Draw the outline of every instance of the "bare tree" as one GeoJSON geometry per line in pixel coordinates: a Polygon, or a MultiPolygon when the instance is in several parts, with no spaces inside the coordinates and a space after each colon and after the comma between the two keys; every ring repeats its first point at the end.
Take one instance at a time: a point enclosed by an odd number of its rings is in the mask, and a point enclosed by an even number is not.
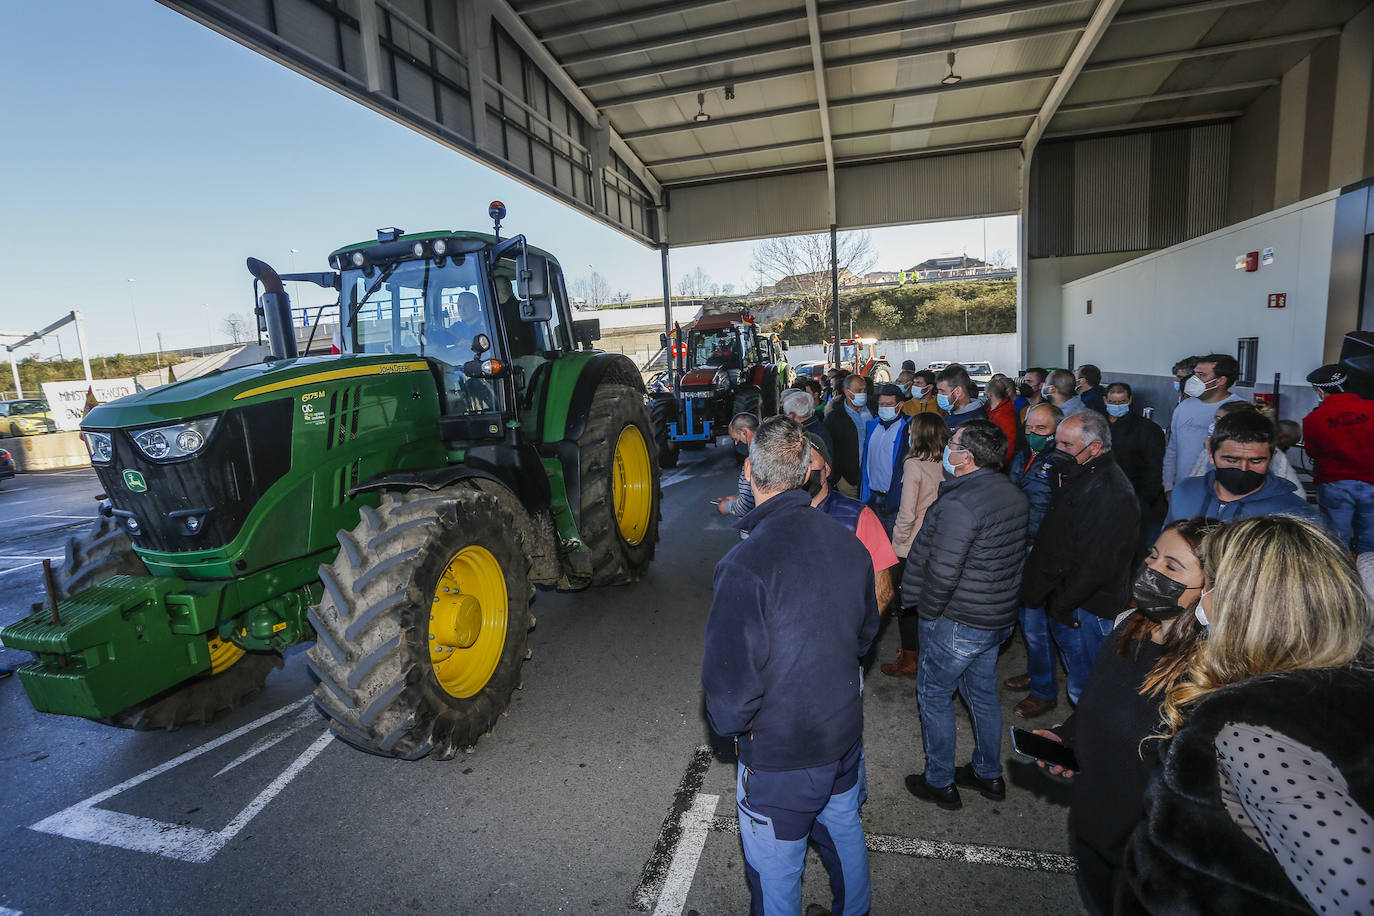
{"type": "Polygon", "coordinates": [[[627,302],[630,297],[630,292],[623,290],[619,290],[613,297],[614,301],[619,305],[623,306],[627,302]]]}
{"type": "Polygon", "coordinates": [[[1012,262],[1012,257],[1010,252],[1005,249],[997,249],[990,257],[989,262],[991,266],[999,268],[1006,268],[1010,266],[1012,262]]]}
{"type": "Polygon", "coordinates": [[[245,341],[248,323],[244,316],[238,313],[232,313],[223,318],[220,324],[220,331],[236,345],[245,341]]]}
{"type": "Polygon", "coordinates": [[[735,286],[733,283],[726,283],[720,288],[723,295],[730,296],[734,294],[735,286]]]}
{"type": "MultiPolygon", "coordinates": [[[[779,289],[779,294],[799,300],[798,318],[814,317],[823,321],[829,313],[832,292],[830,239],[828,234],[784,237],[764,241],[754,248],[752,268],[757,274],[775,284],[790,277],[785,289],[779,289]]],[[[861,275],[872,269],[877,257],[867,232],[840,233],[837,240],[837,270],[861,275]]]]}
{"type": "Polygon", "coordinates": [[[710,292],[711,280],[702,267],[698,266],[692,275],[692,284],[695,296],[700,297],[706,296],[710,292]]]}
{"type": "Polygon", "coordinates": [[[579,277],[572,283],[572,290],[573,294],[585,300],[588,306],[592,308],[598,308],[611,302],[611,290],[608,281],[597,272],[593,271],[590,277],[579,277]]]}
{"type": "Polygon", "coordinates": [[[685,298],[693,296],[693,283],[691,275],[687,274],[680,277],[676,287],[678,295],[685,298]]]}

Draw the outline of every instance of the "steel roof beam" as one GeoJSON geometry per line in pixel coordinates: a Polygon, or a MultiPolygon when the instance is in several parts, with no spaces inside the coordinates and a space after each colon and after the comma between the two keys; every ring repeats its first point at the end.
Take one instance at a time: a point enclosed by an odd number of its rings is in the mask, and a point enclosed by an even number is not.
{"type": "Polygon", "coordinates": [[[1027,165],[1031,153],[1056,112],[1066,97],[1121,6],[1123,0],[1099,0],[1087,27],[1075,45],[1059,76],[1051,87],[1020,146],[1027,165]]]}
{"type": "Polygon", "coordinates": [[[1143,56],[1096,62],[1086,65],[1083,72],[1097,72],[1193,59],[1202,57],[1256,50],[1283,45],[1323,39],[1341,34],[1341,27],[1331,27],[1295,33],[1289,33],[1263,38],[1212,46],[1204,46],[1159,53],[1143,56]]]}
{"type": "Polygon", "coordinates": [[[1042,135],[1042,139],[1050,140],[1104,134],[1111,134],[1200,122],[1232,120],[1241,117],[1245,112],[1242,108],[1223,111],[1173,117],[1111,125],[1048,132],[1042,135]]]}
{"type": "Polygon", "coordinates": [[[817,0],[805,0],[812,62],[826,166],[828,189],[828,222],[833,228],[837,221],[835,162],[828,103],[827,99],[826,68],[822,46],[817,0]]]}
{"type": "MultiPolygon", "coordinates": [[[[1072,22],[936,42],[872,54],[829,59],[829,69],[900,60],[983,46],[987,46],[1084,30],[1090,20],[1072,22]]],[[[739,85],[795,76],[806,72],[807,67],[789,66],[726,78],[704,80],[678,87],[667,87],[599,100],[598,104],[604,109],[666,99],[712,89],[727,81],[739,85]]],[[[1135,11],[1115,17],[1114,25],[1133,24],[1251,4],[1260,0],[1200,0],[1192,3],[1135,11]]],[[[962,14],[911,20],[909,24],[897,23],[822,34],[822,42],[829,43],[877,34],[899,33],[942,25],[956,24],[969,18],[985,18],[962,14]]],[[[582,84],[588,87],[609,85],[620,81],[694,69],[705,64],[699,59],[624,70],[599,76],[582,84]]],[[[723,63],[754,58],[755,53],[748,48],[733,53],[716,55],[707,63],[723,63]]],[[[756,53],[773,53],[800,48],[800,43],[788,42],[762,48],[756,53]]],[[[1000,9],[1024,6],[1020,2],[992,8],[1000,9]]]]}
{"type": "Polygon", "coordinates": [[[1059,111],[1065,113],[1078,112],[1178,100],[1208,95],[1269,88],[1280,84],[1281,80],[1274,78],[1215,86],[1205,86],[1197,88],[1128,97],[1111,98],[1087,102],[1060,105],[1059,111]]]}
{"type": "Polygon", "coordinates": [[[571,67],[586,63],[603,61],[609,58],[664,49],[694,42],[740,34],[759,29],[806,22],[805,15],[790,10],[782,12],[760,15],[723,23],[693,31],[677,31],[661,36],[624,42],[620,44],[594,48],[590,50],[557,55],[565,67],[571,67]]]}
{"type": "MultiPolygon", "coordinates": [[[[893,90],[872,94],[828,99],[831,110],[885,102],[906,100],[945,93],[979,89],[1057,77],[1059,70],[1047,70],[1018,72],[979,80],[965,80],[954,86],[937,85],[925,88],[893,90]]],[[[706,122],[688,121],[623,133],[627,142],[683,132],[745,123],[816,111],[814,102],[799,105],[772,109],[716,119],[706,122]]]]}
{"type": "Polygon", "coordinates": [[[542,30],[541,39],[547,42],[590,32],[622,27],[653,19],[716,6],[735,5],[735,0],[669,0],[669,2],[658,3],[617,14],[591,20],[582,20],[559,27],[542,30]]]}

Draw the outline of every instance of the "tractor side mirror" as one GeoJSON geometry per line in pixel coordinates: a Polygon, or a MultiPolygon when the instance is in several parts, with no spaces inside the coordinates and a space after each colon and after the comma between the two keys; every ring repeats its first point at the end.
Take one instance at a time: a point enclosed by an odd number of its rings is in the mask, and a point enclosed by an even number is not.
{"type": "Polygon", "coordinates": [[[580,344],[584,350],[591,350],[593,342],[601,339],[600,323],[598,319],[573,320],[572,327],[575,343],[580,344]]]}
{"type": "Polygon", "coordinates": [[[787,340],[778,340],[782,351],[787,352],[789,349],[789,344],[787,340]]]}
{"type": "Polygon", "coordinates": [[[552,319],[552,301],[549,293],[547,264],[545,259],[536,255],[530,255],[522,244],[517,260],[519,315],[522,322],[530,323],[547,322],[552,319]]]}
{"type": "Polygon", "coordinates": [[[660,345],[665,348],[668,347],[668,335],[665,333],[660,333],[659,335],[660,345]]]}

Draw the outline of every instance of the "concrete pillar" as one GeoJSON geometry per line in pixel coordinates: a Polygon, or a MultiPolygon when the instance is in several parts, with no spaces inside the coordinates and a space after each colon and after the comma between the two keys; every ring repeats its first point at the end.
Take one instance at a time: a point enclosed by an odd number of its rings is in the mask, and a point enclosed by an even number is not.
{"type": "Polygon", "coordinates": [[[1369,6],[1347,23],[1339,39],[1339,45],[1334,106],[1335,111],[1329,171],[1330,186],[1337,187],[1355,183],[1368,176],[1364,165],[1374,153],[1370,139],[1371,119],[1374,108],[1374,6],[1369,6]]]}
{"type": "MultiPolygon", "coordinates": [[[[833,360],[837,366],[840,361],[841,320],[839,302],[837,250],[837,226],[833,222],[830,226],[832,300],[832,311],[834,331],[834,345],[833,360]]],[[[856,354],[856,370],[858,365],[856,354]]]]}

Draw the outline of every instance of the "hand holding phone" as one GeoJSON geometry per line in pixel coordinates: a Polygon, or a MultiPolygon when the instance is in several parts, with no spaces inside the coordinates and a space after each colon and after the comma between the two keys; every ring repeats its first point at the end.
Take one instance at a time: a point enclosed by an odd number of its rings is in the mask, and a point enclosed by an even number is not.
{"type": "Polygon", "coordinates": [[[1042,766],[1049,766],[1051,773],[1071,778],[1080,768],[1073,750],[1063,745],[1061,740],[1051,732],[1040,730],[1032,732],[1016,727],[1011,727],[1012,748],[1017,754],[1035,760],[1042,766]]]}

